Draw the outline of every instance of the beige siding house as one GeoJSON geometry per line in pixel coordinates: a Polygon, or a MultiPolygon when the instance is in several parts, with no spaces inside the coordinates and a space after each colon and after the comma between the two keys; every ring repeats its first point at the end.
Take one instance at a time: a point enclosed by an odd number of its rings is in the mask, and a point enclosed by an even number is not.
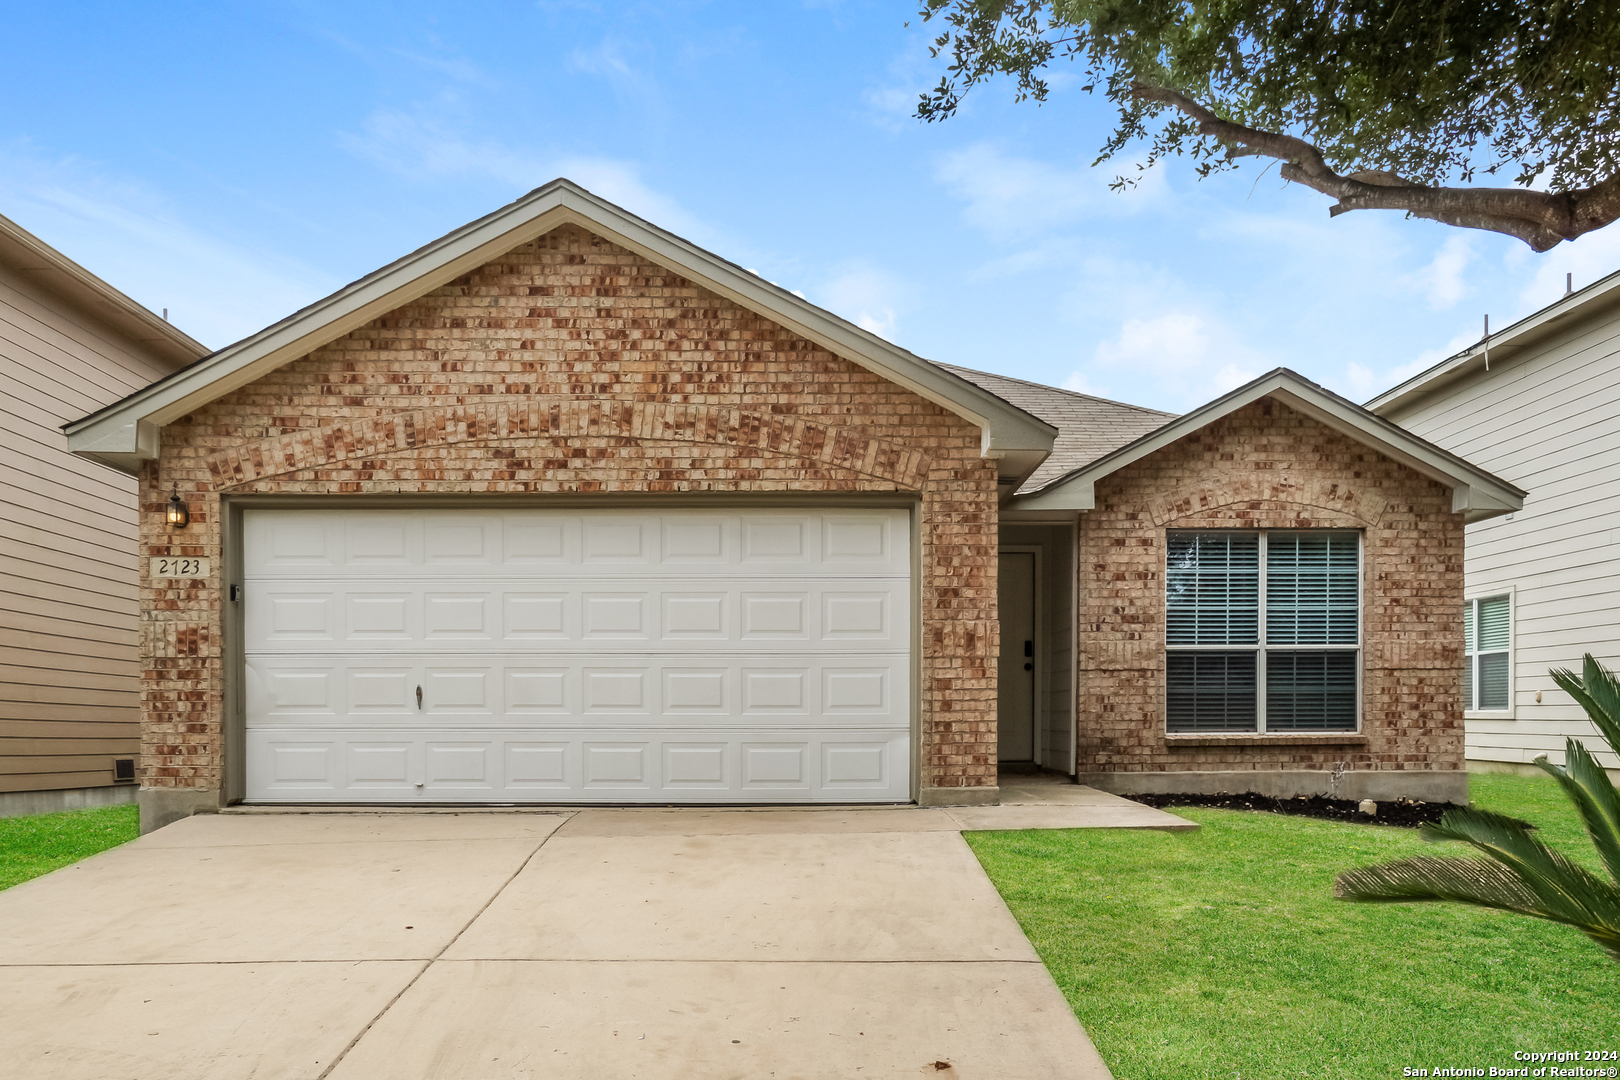
{"type": "Polygon", "coordinates": [[[5,218],[0,217],[0,561],[0,816],[132,800],[134,778],[119,783],[115,761],[133,762],[139,750],[138,576],[136,483],[129,475],[69,453],[61,425],[177,370],[206,352],[206,348],[5,218]]]}
{"type": "MultiPolygon", "coordinates": [[[[1523,772],[1539,754],[1561,762],[1566,736],[1582,739],[1594,751],[1603,745],[1581,711],[1547,675],[1555,667],[1579,668],[1582,655],[1589,652],[1612,667],[1620,664],[1620,273],[1565,298],[1370,401],[1369,409],[1532,492],[1523,510],[1468,526],[1466,563],[1467,672],[1459,693],[1464,700],[1470,768],[1523,772]]],[[[1611,770],[1620,763],[1604,754],[1611,770]]]]}

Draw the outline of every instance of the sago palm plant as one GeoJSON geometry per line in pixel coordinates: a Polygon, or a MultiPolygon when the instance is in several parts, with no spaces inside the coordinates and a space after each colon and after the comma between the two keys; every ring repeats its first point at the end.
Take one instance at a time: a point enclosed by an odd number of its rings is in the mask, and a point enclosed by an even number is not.
{"type": "MultiPolygon", "coordinates": [[[[1588,936],[1620,962],[1620,795],[1602,767],[1583,744],[1570,737],[1566,744],[1566,765],[1558,766],[1539,756],[1534,764],[1555,777],[1576,806],[1609,877],[1591,872],[1533,837],[1529,823],[1470,807],[1447,812],[1438,823],[1423,826],[1425,839],[1459,841],[1473,846],[1483,857],[1418,857],[1342,873],[1335,881],[1335,896],[1350,901],[1456,901],[1518,913],[1570,925],[1588,936]]],[[[1551,677],[1583,707],[1612,750],[1620,752],[1620,680],[1587,653],[1581,677],[1566,669],[1553,669],[1551,677]]]]}

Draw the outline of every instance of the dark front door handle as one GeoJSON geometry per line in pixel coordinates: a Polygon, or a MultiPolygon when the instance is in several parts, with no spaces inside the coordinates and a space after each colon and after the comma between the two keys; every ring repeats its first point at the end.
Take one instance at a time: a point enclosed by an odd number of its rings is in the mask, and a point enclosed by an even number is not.
{"type": "Polygon", "coordinates": [[[422,707],[423,699],[423,692],[422,687],[418,685],[415,692],[419,711],[422,707]]]}
{"type": "Polygon", "coordinates": [[[1032,671],[1033,667],[1032,663],[1025,663],[1023,666],[1025,671],[1032,671]]]}

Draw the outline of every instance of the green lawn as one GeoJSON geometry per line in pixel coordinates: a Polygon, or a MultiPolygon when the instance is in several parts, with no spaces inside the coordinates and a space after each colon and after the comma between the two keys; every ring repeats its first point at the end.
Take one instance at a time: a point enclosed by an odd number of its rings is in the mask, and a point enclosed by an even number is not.
{"type": "MultiPolygon", "coordinates": [[[[1400,1078],[1403,1068],[1512,1067],[1514,1050],[1620,1049],[1620,966],[1577,932],[1531,919],[1448,904],[1355,905],[1331,899],[1331,879],[1342,869],[1461,846],[1425,844],[1410,830],[1208,809],[1173,811],[1202,825],[1197,832],[1179,834],[1093,830],[972,833],[965,835],[1119,1080],[1300,1077],[1400,1078]]],[[[1471,778],[1475,804],[1536,822],[1546,840],[1597,864],[1583,830],[1551,779],[1481,775],[1471,778]]]]}
{"type": "Polygon", "coordinates": [[[24,817],[0,818],[0,891],[133,839],[138,835],[138,808],[132,804],[24,817]]]}

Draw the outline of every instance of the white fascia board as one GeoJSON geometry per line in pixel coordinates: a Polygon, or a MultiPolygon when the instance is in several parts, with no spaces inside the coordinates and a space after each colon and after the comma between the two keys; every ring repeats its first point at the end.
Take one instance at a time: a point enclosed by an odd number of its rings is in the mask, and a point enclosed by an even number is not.
{"type": "Polygon", "coordinates": [[[971,383],[904,350],[565,181],[556,181],[376,272],[256,334],[65,428],[73,453],[138,456],[132,421],[161,427],[564,224],[575,224],[654,261],[917,394],[980,427],[982,456],[1046,457],[1055,441],[1056,429],[971,383]]]}
{"type": "Polygon", "coordinates": [[[1095,478],[1077,476],[1068,481],[1048,486],[1035,492],[1012,499],[1008,509],[1027,510],[1060,510],[1087,511],[1095,508],[1095,478]]]}
{"type": "Polygon", "coordinates": [[[1094,509],[1096,481],[1165,447],[1225,415],[1268,396],[1452,489],[1455,512],[1465,513],[1470,522],[1521,509],[1526,492],[1421,439],[1345,399],[1341,399],[1286,369],[1278,369],[1200,408],[1175,419],[1142,438],[1056,480],[1036,492],[1013,501],[1016,509],[1094,509]]]}
{"type": "Polygon", "coordinates": [[[1616,272],[1548,306],[1457,353],[1368,401],[1364,407],[1383,416],[1389,416],[1434,390],[1477,371],[1485,371],[1487,355],[1494,353],[1501,362],[1518,355],[1546,337],[1566,330],[1587,318],[1604,313],[1620,300],[1620,272],[1616,272]]]}

